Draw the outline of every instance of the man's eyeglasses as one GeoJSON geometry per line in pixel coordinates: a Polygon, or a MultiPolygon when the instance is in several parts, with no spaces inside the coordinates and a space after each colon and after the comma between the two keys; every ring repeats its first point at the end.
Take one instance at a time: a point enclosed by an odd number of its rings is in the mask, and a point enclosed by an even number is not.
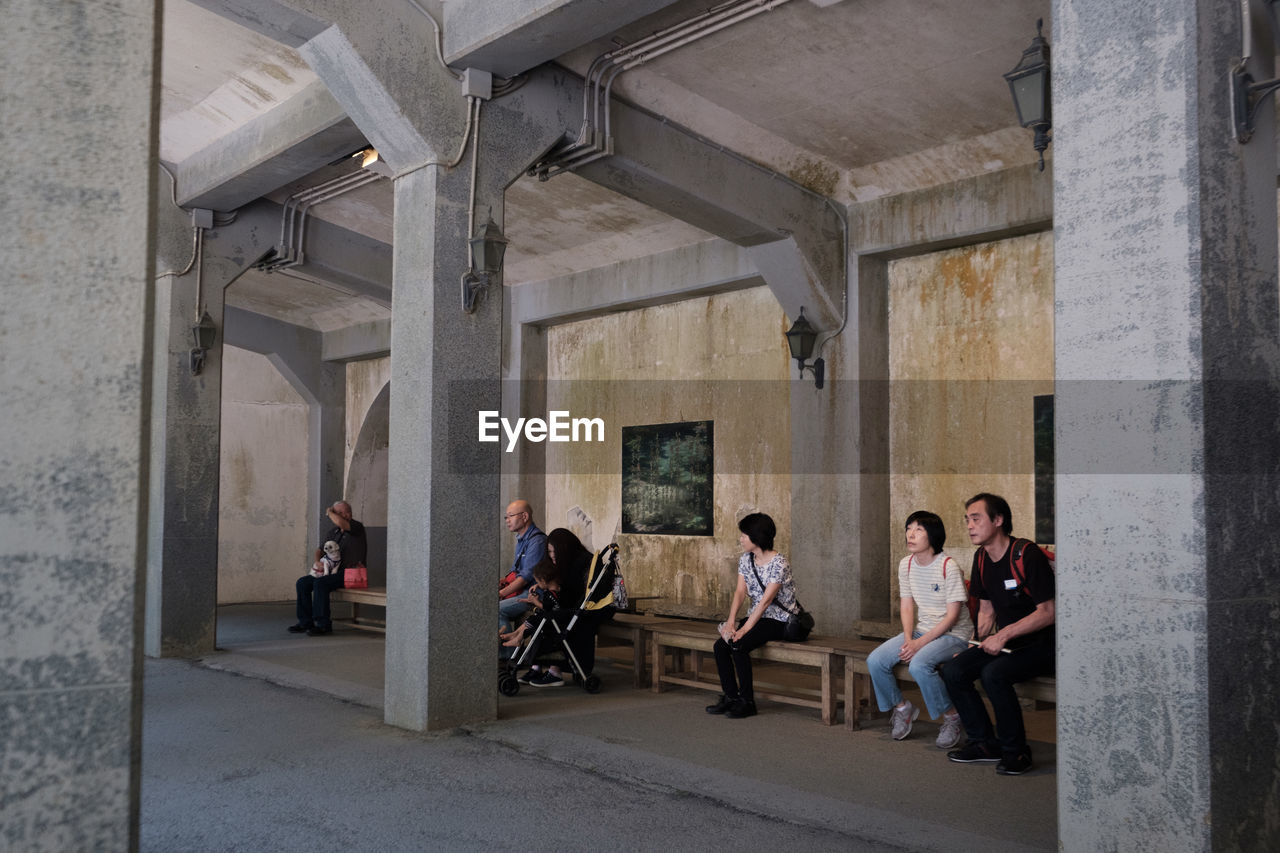
{"type": "Polygon", "coordinates": [[[518,517],[525,514],[523,511],[515,513],[508,513],[504,515],[504,519],[510,519],[518,517]]]}

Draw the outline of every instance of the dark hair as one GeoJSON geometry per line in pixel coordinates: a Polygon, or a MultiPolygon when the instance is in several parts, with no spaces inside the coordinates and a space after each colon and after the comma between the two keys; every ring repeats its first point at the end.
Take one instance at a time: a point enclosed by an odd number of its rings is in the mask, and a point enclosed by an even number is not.
{"type": "Polygon", "coordinates": [[[1011,536],[1013,527],[1011,510],[1009,504],[1003,497],[989,493],[979,493],[964,503],[966,509],[978,501],[983,501],[989,518],[993,522],[998,515],[1002,518],[1001,528],[1004,534],[1011,536]]]}
{"type": "Polygon", "coordinates": [[[752,543],[764,551],[772,550],[776,533],[776,525],[769,515],[761,513],[752,513],[741,519],[738,524],[738,529],[747,536],[752,543]]]}
{"type": "Polygon", "coordinates": [[[585,555],[588,561],[592,555],[574,533],[564,528],[556,528],[547,535],[548,546],[556,552],[553,559],[548,551],[548,559],[552,559],[562,570],[573,565],[585,555]]]}
{"type": "Polygon", "coordinates": [[[546,556],[533,568],[532,572],[536,581],[543,585],[555,584],[559,584],[561,579],[561,572],[556,563],[551,560],[549,556],[546,556]]]}
{"type": "Polygon", "coordinates": [[[904,530],[914,523],[918,524],[925,530],[931,548],[935,554],[940,553],[945,545],[946,535],[945,527],[941,518],[935,513],[923,510],[914,512],[907,518],[904,524],[904,530]]]}

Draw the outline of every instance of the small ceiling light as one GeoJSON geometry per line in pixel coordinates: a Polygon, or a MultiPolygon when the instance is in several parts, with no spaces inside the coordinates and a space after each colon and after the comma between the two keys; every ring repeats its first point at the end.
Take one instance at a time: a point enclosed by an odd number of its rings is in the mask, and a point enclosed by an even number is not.
{"type": "Polygon", "coordinates": [[[490,215],[485,224],[480,227],[469,241],[471,256],[471,268],[462,276],[462,303],[464,312],[473,313],[476,309],[479,296],[483,289],[492,283],[500,280],[505,252],[509,241],[505,237],[490,215]]]}
{"type": "Polygon", "coordinates": [[[204,365],[207,351],[212,348],[216,337],[216,327],[207,311],[205,311],[198,323],[192,326],[192,330],[195,346],[190,352],[190,369],[193,376],[200,375],[204,365]]]}
{"type": "Polygon", "coordinates": [[[1040,155],[1039,170],[1044,170],[1044,152],[1051,140],[1048,134],[1051,124],[1050,53],[1048,44],[1041,33],[1043,20],[1037,19],[1037,35],[1023,54],[1017,66],[1003,76],[1009,84],[1021,126],[1035,130],[1033,146],[1040,155]]]}
{"type": "Polygon", "coordinates": [[[816,389],[823,389],[825,366],[824,361],[820,358],[816,359],[810,367],[804,363],[812,357],[818,332],[806,318],[802,307],[799,316],[785,334],[787,339],[791,355],[797,361],[802,379],[806,369],[812,370],[815,380],[816,389]]]}

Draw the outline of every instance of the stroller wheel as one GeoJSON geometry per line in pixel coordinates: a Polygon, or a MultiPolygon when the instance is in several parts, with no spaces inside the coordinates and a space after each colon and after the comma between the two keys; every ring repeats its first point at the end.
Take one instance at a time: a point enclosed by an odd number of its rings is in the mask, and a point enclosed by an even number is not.
{"type": "Polygon", "coordinates": [[[502,695],[510,697],[518,694],[520,685],[515,675],[509,672],[505,672],[499,675],[498,687],[499,691],[502,695]]]}
{"type": "Polygon", "coordinates": [[[588,693],[593,694],[598,693],[601,687],[601,681],[599,677],[591,674],[585,681],[584,688],[588,693]]]}

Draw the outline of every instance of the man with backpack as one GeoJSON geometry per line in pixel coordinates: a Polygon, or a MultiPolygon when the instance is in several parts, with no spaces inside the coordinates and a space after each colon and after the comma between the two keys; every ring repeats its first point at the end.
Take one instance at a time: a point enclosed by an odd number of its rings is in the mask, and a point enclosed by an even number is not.
{"type": "Polygon", "coordinates": [[[1054,573],[1048,557],[1031,541],[1012,538],[1012,515],[1007,501],[996,495],[982,492],[966,502],[966,524],[971,541],[977,546],[970,578],[970,593],[978,602],[976,638],[967,649],[941,667],[948,691],[964,726],[968,743],[948,754],[949,760],[960,763],[996,763],[997,774],[1018,776],[1033,768],[1019,700],[1014,690],[1014,684],[1054,672],[1055,660],[1054,635],[1054,573]],[[994,729],[974,682],[980,678],[995,715],[994,729]]]}

